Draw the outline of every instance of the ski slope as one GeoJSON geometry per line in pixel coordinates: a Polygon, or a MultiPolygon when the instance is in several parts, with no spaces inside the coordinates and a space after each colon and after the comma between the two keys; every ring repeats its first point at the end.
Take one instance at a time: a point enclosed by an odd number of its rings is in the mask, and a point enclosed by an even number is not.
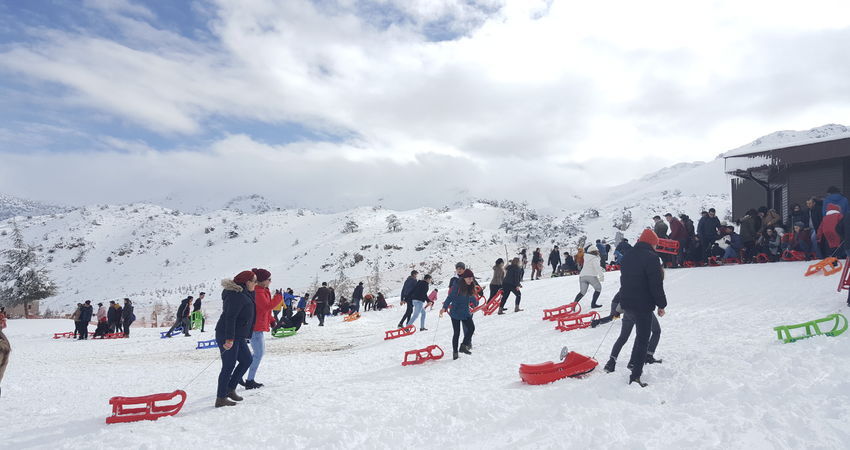
{"type": "MultiPolygon", "coordinates": [[[[394,327],[402,313],[399,309],[366,313],[352,324],[330,317],[321,329],[313,318],[295,337],[267,340],[266,355],[256,379],[267,386],[242,393],[246,399],[235,407],[213,409],[216,378],[220,366],[217,350],[193,350],[198,339],[213,339],[212,323],[206,332],[161,341],[158,329],[133,329],[131,339],[82,342],[50,339],[53,333],[72,329],[70,320],[11,320],[7,332],[13,346],[12,358],[2,386],[3,448],[104,448],[118,445],[139,448],[284,448],[777,448],[845,448],[850,437],[850,333],[837,337],[816,337],[786,345],[777,340],[772,327],[820,318],[834,312],[846,312],[845,295],[834,292],[838,277],[803,277],[806,262],[668,270],[665,283],[669,302],[657,355],[664,364],[647,366],[644,373],[647,389],[627,385],[630,341],[621,353],[616,373],[606,374],[599,367],[584,379],[567,379],[543,386],[524,385],[517,374],[519,364],[556,360],[562,346],[594,356],[604,364],[621,324],[559,333],[551,322],[541,321],[542,310],[569,302],[579,289],[577,276],[525,282],[522,312],[484,317],[477,313],[473,354],[452,362],[450,350],[451,325],[448,317],[438,320],[436,307],[426,320],[429,331],[391,341],[383,341],[383,332],[394,327]],[[180,414],[153,422],[105,425],[109,397],[169,392],[179,388],[187,390],[189,399],[180,414]],[[408,368],[400,365],[404,352],[437,342],[448,354],[442,360],[408,368]]],[[[605,313],[619,285],[618,273],[607,273],[601,299],[605,313]]]]}

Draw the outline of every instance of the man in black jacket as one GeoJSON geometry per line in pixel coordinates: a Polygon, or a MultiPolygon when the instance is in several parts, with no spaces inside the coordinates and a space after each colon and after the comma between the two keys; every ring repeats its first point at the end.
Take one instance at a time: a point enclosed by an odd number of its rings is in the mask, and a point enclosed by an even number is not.
{"type": "Polygon", "coordinates": [[[360,304],[363,297],[363,292],[364,288],[363,286],[363,282],[360,282],[357,286],[353,291],[352,296],[352,313],[359,312],[360,310],[360,304]]]}
{"type": "Polygon", "coordinates": [[[166,334],[166,337],[172,337],[172,333],[177,327],[181,326],[185,337],[190,337],[189,330],[190,326],[189,317],[193,296],[189,296],[182,300],[178,309],[176,316],[176,320],[166,334]]]}
{"type": "Polygon", "coordinates": [[[128,298],[124,298],[124,306],[122,310],[122,322],[124,337],[129,338],[131,324],[135,321],[134,308],[132,301],[128,298]]]}
{"type": "Polygon", "coordinates": [[[716,217],[716,212],[714,208],[710,208],[707,212],[701,214],[701,217],[697,225],[696,236],[700,243],[702,260],[706,260],[708,257],[713,244],[719,239],[718,231],[721,225],[719,218],[716,217]]]}
{"type": "Polygon", "coordinates": [[[420,326],[420,331],[426,331],[425,324],[426,313],[425,306],[428,301],[428,291],[432,277],[427,273],[422,280],[417,281],[413,288],[408,295],[408,303],[413,305],[413,312],[406,324],[408,326],[414,323],[417,318],[421,315],[420,326]]]}
{"type": "Polygon", "coordinates": [[[516,256],[507,268],[505,277],[503,281],[502,288],[503,293],[498,314],[504,314],[506,302],[510,294],[513,292],[516,298],[515,303],[515,312],[519,312],[524,311],[519,308],[521,300],[521,294],[520,290],[522,286],[521,283],[523,276],[523,270],[520,265],[520,259],[516,256]]]}
{"type": "Polygon", "coordinates": [[[558,266],[562,263],[560,254],[559,247],[556,245],[550,253],[548,260],[549,265],[553,268],[552,276],[554,277],[557,271],[558,266]]]}
{"type": "Polygon", "coordinates": [[[319,322],[319,326],[324,326],[324,320],[326,313],[326,308],[329,308],[331,300],[331,290],[327,287],[327,282],[323,282],[321,287],[315,292],[313,299],[316,303],[315,314],[318,318],[319,322]]]}
{"type": "Polygon", "coordinates": [[[620,272],[621,276],[620,303],[625,313],[634,323],[636,330],[636,335],[629,364],[633,367],[629,383],[636,382],[643,387],[647,386],[640,379],[647,356],[648,344],[651,331],[653,311],[658,307],[658,316],[663,318],[667,304],[663,286],[663,271],[659,258],[654,249],[658,241],[657,235],[651,229],[645,229],[638,241],[629,253],[623,258],[620,272]]]}
{"type": "Polygon", "coordinates": [[[84,340],[88,338],[88,326],[91,320],[93,313],[93,308],[90,300],[86,300],[84,304],[81,309],[79,321],[80,323],[80,335],[79,340],[84,340]]]}
{"type": "MultiPolygon", "coordinates": [[[[412,316],[414,306],[411,298],[409,298],[417,282],[418,271],[413,270],[408,278],[404,282],[401,293],[401,303],[406,305],[406,310],[397,327],[401,329],[412,316]]],[[[427,291],[426,293],[426,299],[427,297],[427,291]]]]}

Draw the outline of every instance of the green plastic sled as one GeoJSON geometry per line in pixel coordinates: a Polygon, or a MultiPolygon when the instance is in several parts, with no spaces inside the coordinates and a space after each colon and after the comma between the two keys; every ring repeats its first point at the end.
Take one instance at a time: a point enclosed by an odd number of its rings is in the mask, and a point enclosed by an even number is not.
{"type": "Polygon", "coordinates": [[[272,336],[275,337],[279,338],[292,336],[296,334],[297,330],[297,329],[293,327],[291,328],[279,328],[272,331],[272,336]]]}
{"type": "Polygon", "coordinates": [[[190,318],[190,329],[201,329],[204,319],[203,313],[199,310],[200,311],[195,311],[191,313],[190,318]]]}
{"type": "Polygon", "coordinates": [[[785,343],[788,343],[818,335],[824,335],[833,337],[843,334],[848,328],[848,322],[845,316],[836,312],[824,318],[795,325],[779,326],[773,328],[777,333],[777,338],[781,340],[785,343]],[[818,324],[833,323],[833,328],[829,331],[823,332],[818,324]],[[791,330],[801,329],[805,327],[805,334],[800,336],[792,337],[791,330]]]}

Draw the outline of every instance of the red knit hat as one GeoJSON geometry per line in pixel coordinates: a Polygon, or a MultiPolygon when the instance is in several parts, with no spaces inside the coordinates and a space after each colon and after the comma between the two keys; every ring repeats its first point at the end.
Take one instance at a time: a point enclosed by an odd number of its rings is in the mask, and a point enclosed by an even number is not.
{"type": "Polygon", "coordinates": [[[257,283],[262,282],[267,280],[271,278],[271,274],[268,270],[262,269],[253,268],[252,271],[257,277],[257,283]]]}
{"type": "Polygon", "coordinates": [[[234,277],[233,281],[238,284],[244,284],[249,281],[254,280],[256,276],[251,270],[246,270],[241,272],[236,276],[234,277]]]}
{"type": "Polygon", "coordinates": [[[474,274],[473,273],[470,269],[466,269],[461,275],[460,278],[474,278],[474,274]]]}
{"type": "Polygon", "coordinates": [[[659,238],[653,230],[648,228],[643,231],[638,240],[638,242],[644,242],[655,248],[658,243],[659,238]]]}

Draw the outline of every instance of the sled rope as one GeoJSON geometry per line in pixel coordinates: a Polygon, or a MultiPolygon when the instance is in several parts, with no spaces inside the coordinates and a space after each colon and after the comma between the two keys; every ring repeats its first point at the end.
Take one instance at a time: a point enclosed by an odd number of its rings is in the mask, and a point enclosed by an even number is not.
{"type": "Polygon", "coordinates": [[[835,249],[830,256],[830,257],[834,257],[838,250],[842,248],[844,248],[843,247],[845,240],[842,240],[839,246],[835,248],[835,249]]]}
{"type": "Polygon", "coordinates": [[[438,320],[437,324],[435,328],[434,337],[432,344],[435,344],[437,339],[437,334],[439,327],[440,322],[442,317],[438,316],[438,320]]]}
{"type": "Polygon", "coordinates": [[[187,389],[190,384],[192,383],[204,373],[212,364],[216,362],[216,361],[220,359],[218,357],[212,360],[211,360],[209,364],[202,370],[192,379],[183,387],[183,390],[187,389]]]}
{"type": "Polygon", "coordinates": [[[594,360],[598,352],[608,335],[615,322],[612,319],[611,324],[599,344],[596,350],[591,358],[594,360]]]}

